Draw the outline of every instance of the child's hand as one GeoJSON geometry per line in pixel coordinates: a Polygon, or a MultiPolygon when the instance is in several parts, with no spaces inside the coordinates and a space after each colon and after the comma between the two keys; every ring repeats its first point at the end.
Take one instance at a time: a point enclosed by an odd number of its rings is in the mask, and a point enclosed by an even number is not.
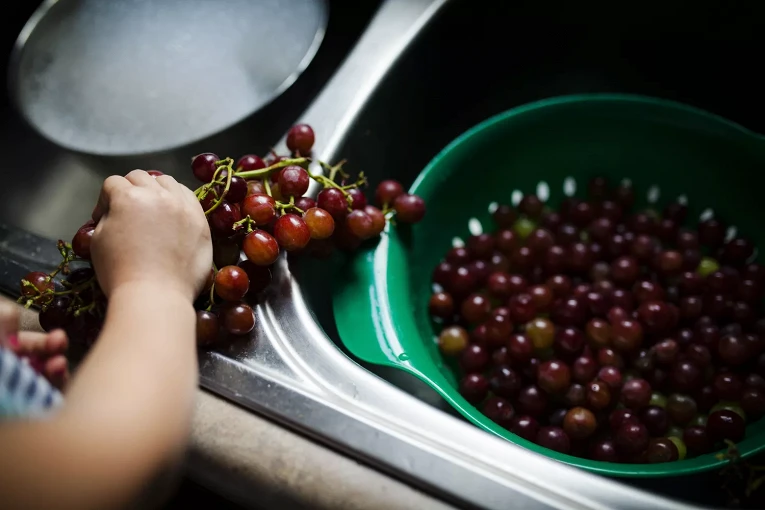
{"type": "Polygon", "coordinates": [[[212,261],[212,247],[209,227],[202,209],[193,193],[170,176],[165,175],[155,178],[143,171],[134,170],[125,177],[111,176],[105,182],[92,218],[98,223],[92,239],[91,257],[100,285],[108,298],[121,285],[140,283],[157,287],[157,292],[177,291],[191,301],[199,294],[209,274],[212,261]]]}
{"type": "Polygon", "coordinates": [[[27,360],[32,368],[46,378],[56,389],[63,390],[69,378],[68,362],[65,355],[68,345],[67,334],[62,330],[54,330],[49,333],[30,331],[19,331],[19,307],[14,304],[0,303],[0,346],[8,349],[21,358],[27,360]]]}

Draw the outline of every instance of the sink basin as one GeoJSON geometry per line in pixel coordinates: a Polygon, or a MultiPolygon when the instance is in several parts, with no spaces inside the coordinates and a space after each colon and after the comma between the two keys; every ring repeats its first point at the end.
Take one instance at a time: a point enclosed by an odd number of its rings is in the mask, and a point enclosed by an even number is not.
{"type": "MultiPolygon", "coordinates": [[[[287,93],[251,120],[248,139],[230,139],[223,135],[204,148],[189,147],[189,156],[204,149],[235,156],[246,151],[264,152],[298,119],[313,125],[317,133],[316,155],[325,160],[348,159],[349,169],[363,170],[374,183],[384,177],[398,178],[407,186],[433,156],[460,132],[493,114],[534,99],[576,92],[628,92],[659,96],[686,102],[725,116],[754,130],[765,131],[765,120],[756,113],[763,81],[751,68],[731,68],[727,54],[746,54],[747,42],[735,43],[728,33],[711,31],[707,17],[715,19],[715,10],[688,15],[663,5],[661,23],[646,11],[602,23],[611,14],[606,2],[566,7],[556,12],[532,3],[488,2],[479,7],[464,0],[388,0],[375,12],[370,8],[344,17],[341,7],[331,12],[326,38],[313,62],[287,93]],[[352,53],[348,51],[366,26],[352,53]]],[[[201,382],[204,387],[454,503],[475,508],[685,508],[716,504],[724,495],[711,480],[640,481],[642,490],[562,465],[485,433],[459,419],[432,390],[402,372],[366,366],[347,356],[338,340],[326,291],[333,284],[332,273],[318,262],[296,258],[278,261],[273,285],[257,306],[258,324],[250,340],[200,355],[201,382]]],[[[91,203],[105,174],[127,170],[61,151],[33,135],[5,106],[2,130],[4,173],[10,184],[0,189],[0,221],[9,225],[0,230],[0,287],[11,294],[25,268],[38,268],[57,259],[55,249],[42,238],[68,237],[90,213],[91,203]]],[[[189,183],[188,161],[145,160],[141,167],[162,169],[189,183]]],[[[735,35],[753,32],[753,26],[736,26],[735,35]]],[[[474,183],[480,193],[479,172],[474,183]]]]}

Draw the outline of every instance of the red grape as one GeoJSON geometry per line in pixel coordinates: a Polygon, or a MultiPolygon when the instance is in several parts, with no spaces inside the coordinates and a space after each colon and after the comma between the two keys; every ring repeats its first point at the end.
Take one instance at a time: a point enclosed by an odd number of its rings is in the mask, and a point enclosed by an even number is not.
{"type": "Polygon", "coordinates": [[[248,296],[254,296],[266,289],[271,282],[272,277],[270,269],[264,266],[258,266],[249,260],[245,260],[239,263],[239,267],[245,271],[249,279],[249,283],[248,296]]]}
{"type": "Polygon", "coordinates": [[[246,235],[244,239],[242,247],[245,254],[248,259],[255,264],[261,266],[268,266],[272,264],[277,260],[279,253],[279,245],[274,237],[262,230],[256,230],[246,235]]]}
{"type": "Polygon", "coordinates": [[[561,453],[569,453],[571,446],[570,439],[561,427],[544,427],[539,430],[536,441],[539,445],[561,453]]]}
{"type": "Polygon", "coordinates": [[[537,377],[537,384],[545,391],[552,394],[556,394],[564,392],[570,384],[571,380],[570,367],[561,361],[555,360],[551,360],[543,363],[539,366],[537,377]]]}
{"type": "Polygon", "coordinates": [[[241,207],[243,216],[249,216],[255,225],[262,226],[269,225],[276,217],[276,202],[271,196],[264,194],[251,194],[246,197],[243,202],[241,207]]]}
{"type": "Polygon", "coordinates": [[[239,209],[235,207],[230,203],[224,200],[209,216],[209,219],[213,232],[221,236],[227,237],[234,234],[234,224],[240,220],[241,220],[241,213],[239,209]]]}
{"type": "Polygon", "coordinates": [[[73,239],[71,245],[72,245],[72,249],[77,257],[84,259],[89,260],[91,256],[91,244],[95,229],[93,226],[84,226],[78,230],[73,239]]]}
{"type": "Polygon", "coordinates": [[[249,289],[249,278],[244,270],[239,267],[234,265],[230,265],[222,268],[216,273],[215,280],[215,291],[220,297],[226,301],[239,301],[246,295],[249,289]]]}
{"type": "Polygon", "coordinates": [[[725,439],[735,442],[741,441],[745,434],[745,423],[743,418],[737,413],[727,409],[721,409],[710,414],[707,421],[707,431],[712,442],[721,441],[725,439]]]}
{"type": "Polygon", "coordinates": [[[223,329],[232,335],[244,335],[252,331],[255,325],[255,318],[254,313],[251,307],[244,303],[232,303],[226,303],[221,307],[220,314],[220,318],[223,329]]]}
{"type": "Polygon", "coordinates": [[[489,387],[489,382],[483,375],[474,373],[465,376],[460,382],[459,390],[461,395],[470,403],[475,405],[481,402],[485,398],[488,393],[489,387]]]}
{"type": "Polygon", "coordinates": [[[346,217],[346,225],[352,234],[362,240],[369,239],[376,234],[372,218],[367,213],[362,210],[352,210],[346,217]]]}
{"type": "Polygon", "coordinates": [[[393,203],[393,207],[396,212],[396,216],[397,220],[403,223],[417,223],[425,216],[425,203],[418,195],[404,194],[398,196],[393,203]]]}
{"type": "Polygon", "coordinates": [[[202,182],[205,183],[211,182],[217,168],[215,163],[220,160],[217,155],[210,153],[202,153],[193,158],[191,163],[193,175],[202,182]]]}
{"type": "Polygon", "coordinates": [[[330,237],[334,231],[335,225],[333,217],[325,210],[317,207],[313,207],[304,212],[303,218],[309,230],[312,239],[326,239],[330,237]]]}
{"type": "Polygon", "coordinates": [[[450,318],[454,313],[454,302],[451,296],[448,293],[440,292],[432,294],[429,303],[429,311],[432,316],[443,318],[450,318]]]}
{"type": "Polygon", "coordinates": [[[209,346],[217,341],[220,328],[218,317],[211,312],[201,310],[196,312],[196,333],[197,345],[202,346],[209,346]]]}
{"type": "Polygon", "coordinates": [[[52,301],[53,300],[54,282],[52,278],[46,273],[38,271],[34,271],[26,274],[23,278],[33,286],[21,284],[20,288],[22,296],[31,299],[39,298],[35,300],[41,304],[52,301]]]}
{"type": "Polygon", "coordinates": [[[256,155],[250,154],[241,157],[237,162],[235,166],[236,170],[247,171],[256,170],[266,168],[267,166],[263,159],[256,155]]]}
{"type": "Polygon", "coordinates": [[[515,412],[510,402],[504,399],[497,397],[490,397],[483,405],[482,410],[483,414],[499,425],[506,428],[510,428],[514,422],[515,412]]]}
{"type": "Polygon", "coordinates": [[[277,219],[273,229],[274,237],[280,246],[289,252],[303,249],[307,245],[311,238],[309,229],[301,217],[295,214],[285,214],[277,219]]]}
{"type": "Polygon", "coordinates": [[[286,142],[288,149],[293,152],[297,152],[304,156],[310,154],[315,141],[315,135],[313,130],[308,124],[295,124],[288,132],[286,142]]]}
{"type": "Polygon", "coordinates": [[[317,206],[325,210],[331,214],[335,220],[344,219],[349,211],[349,204],[344,194],[339,189],[333,188],[327,188],[318,193],[317,199],[317,206]]]}
{"type": "Polygon", "coordinates": [[[279,175],[278,180],[280,191],[284,197],[300,197],[307,192],[310,182],[310,178],[306,170],[298,166],[292,165],[283,168],[279,175]]]}
{"type": "Polygon", "coordinates": [[[540,427],[538,421],[532,416],[523,415],[516,418],[510,428],[511,432],[529,441],[535,441],[540,427]]]}
{"type": "Polygon", "coordinates": [[[567,412],[563,420],[563,429],[569,437],[575,440],[581,440],[589,437],[597,430],[597,421],[595,415],[588,409],[581,407],[574,407],[567,412]]]}

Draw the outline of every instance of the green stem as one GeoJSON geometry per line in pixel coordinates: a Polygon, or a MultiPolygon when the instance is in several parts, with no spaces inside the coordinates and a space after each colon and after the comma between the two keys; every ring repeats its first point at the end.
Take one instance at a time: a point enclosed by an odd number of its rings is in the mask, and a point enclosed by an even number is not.
{"type": "Polygon", "coordinates": [[[311,160],[308,158],[303,157],[297,158],[285,159],[267,167],[262,169],[246,171],[244,172],[237,172],[236,175],[244,179],[254,179],[267,176],[274,170],[292,165],[300,165],[311,160]]]}
{"type": "Polygon", "coordinates": [[[262,183],[263,181],[265,191],[268,196],[272,196],[272,193],[268,176],[267,176],[263,178],[262,183]]]}

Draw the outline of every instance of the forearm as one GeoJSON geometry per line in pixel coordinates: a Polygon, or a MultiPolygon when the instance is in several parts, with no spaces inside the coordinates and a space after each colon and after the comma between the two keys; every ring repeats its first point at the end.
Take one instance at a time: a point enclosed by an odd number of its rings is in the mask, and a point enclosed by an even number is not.
{"type": "Polygon", "coordinates": [[[179,458],[187,439],[197,380],[194,310],[186,298],[144,288],[120,288],[110,299],[109,311],[101,336],[75,377],[62,412],[49,422],[7,425],[0,429],[0,445],[3,449],[0,472],[0,492],[12,496],[6,500],[24,508],[99,508],[119,502],[128,503],[159,473],[179,458]],[[29,481],[40,483],[37,489],[29,481]]]}

